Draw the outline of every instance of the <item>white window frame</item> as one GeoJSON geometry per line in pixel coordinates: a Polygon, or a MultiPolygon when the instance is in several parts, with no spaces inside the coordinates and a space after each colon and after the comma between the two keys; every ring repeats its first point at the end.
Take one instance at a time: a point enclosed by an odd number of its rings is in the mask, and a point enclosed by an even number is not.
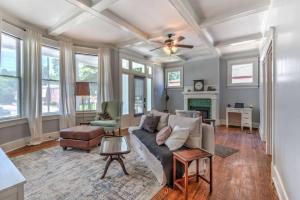
{"type": "Polygon", "coordinates": [[[229,60],[227,63],[227,87],[234,88],[257,88],[259,84],[259,80],[258,79],[259,75],[258,68],[258,59],[257,57],[253,57],[251,58],[237,59],[233,60],[229,60]],[[232,83],[232,67],[233,65],[246,64],[251,64],[249,63],[253,64],[253,82],[251,83],[232,83]]]}
{"type": "MultiPolygon", "coordinates": [[[[79,82],[82,80],[77,80],[77,63],[76,56],[77,54],[82,55],[93,56],[97,56],[98,58],[98,64],[97,69],[98,67],[98,72],[97,72],[98,74],[100,69],[99,66],[99,60],[100,62],[99,56],[96,49],[92,49],[83,47],[75,47],[74,55],[74,66],[75,80],[75,84],[77,81],[79,82]]],[[[77,96],[75,94],[75,108],[74,108],[76,113],[93,113],[97,111],[97,107],[95,110],[90,109],[88,110],[77,110],[76,105],[76,98],[77,96]]],[[[85,81],[88,82],[90,84],[94,84],[98,85],[98,82],[90,81],[85,81]]],[[[96,106],[98,103],[99,95],[102,95],[98,93],[97,94],[97,99],[96,106]]]]}
{"type": "MultiPolygon", "coordinates": [[[[42,109],[42,105],[39,106],[41,106],[41,110],[42,116],[46,116],[61,115],[62,113],[62,109],[60,105],[61,105],[62,99],[62,74],[61,57],[61,51],[57,42],[56,44],[56,41],[52,41],[46,38],[43,38],[41,46],[41,62],[42,60],[42,47],[50,48],[55,49],[59,51],[59,80],[45,79],[42,78],[42,73],[41,76],[41,88],[42,86],[42,81],[49,81],[58,82],[59,84],[60,89],[59,96],[59,111],[57,112],[51,112],[43,113],[42,109]]],[[[41,68],[41,74],[42,72],[42,66],[41,68]]],[[[42,104],[42,101],[39,103],[42,104]]],[[[42,100],[42,95],[41,98],[42,100]]]]}
{"type": "MultiPolygon", "coordinates": [[[[21,118],[23,114],[23,110],[22,109],[23,107],[22,102],[23,104],[22,97],[22,81],[23,81],[22,77],[22,73],[23,69],[22,70],[23,57],[22,52],[23,54],[23,47],[22,43],[23,41],[23,37],[18,37],[23,35],[17,33],[19,32],[9,26],[7,26],[13,29],[5,29],[6,27],[4,26],[3,32],[0,32],[0,49],[1,51],[2,40],[1,42],[2,36],[2,34],[4,34],[19,40],[19,44],[18,45],[20,49],[18,50],[17,61],[18,66],[17,67],[17,74],[16,76],[6,75],[0,75],[2,77],[13,78],[18,79],[18,85],[19,89],[18,94],[18,103],[17,101],[18,107],[18,115],[7,117],[2,117],[1,116],[0,121],[4,121],[17,119],[21,118]],[[5,30],[13,31],[12,32],[12,34],[9,32],[5,30]]],[[[6,23],[3,25],[7,25],[6,23]]]]}
{"type": "Polygon", "coordinates": [[[170,89],[182,89],[183,87],[183,80],[184,72],[183,67],[167,67],[169,68],[165,68],[165,88],[170,89]],[[171,72],[175,72],[178,71],[180,72],[180,86],[168,86],[168,73],[171,72]]]}

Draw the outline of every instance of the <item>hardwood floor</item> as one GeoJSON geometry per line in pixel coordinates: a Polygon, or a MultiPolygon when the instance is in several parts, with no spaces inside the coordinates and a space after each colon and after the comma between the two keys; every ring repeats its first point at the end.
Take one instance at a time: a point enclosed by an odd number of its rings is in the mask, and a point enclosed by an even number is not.
{"type": "MultiPolygon", "coordinates": [[[[271,180],[271,157],[265,154],[264,144],[260,140],[258,133],[255,129],[253,134],[247,134],[246,131],[242,131],[238,128],[232,128],[218,127],[216,130],[216,143],[219,144],[238,149],[240,151],[226,158],[222,158],[217,156],[214,157],[213,174],[213,192],[210,197],[208,194],[208,186],[203,180],[198,183],[192,182],[189,186],[189,199],[196,200],[202,200],[206,199],[217,200],[277,200],[277,198],[274,187],[271,180]]],[[[182,193],[177,189],[176,190],[168,189],[165,186],[152,200],[184,200],[182,193]]]]}
{"type": "MultiPolygon", "coordinates": [[[[226,158],[222,158],[215,155],[214,160],[213,173],[214,179],[213,192],[211,196],[208,195],[208,186],[203,180],[198,183],[192,182],[189,185],[189,200],[202,200],[206,199],[217,200],[277,200],[277,198],[274,187],[271,180],[271,157],[265,154],[264,144],[260,140],[257,131],[252,134],[247,134],[246,131],[242,132],[239,128],[232,128],[218,127],[216,130],[216,143],[235,148],[240,151],[226,158]]],[[[183,200],[183,194],[178,189],[174,190],[164,187],[152,200],[183,200]]],[[[28,153],[58,145],[58,141],[49,141],[37,146],[27,147],[8,153],[8,155],[12,157],[28,153]]],[[[122,135],[124,134],[122,130],[122,135]]]]}

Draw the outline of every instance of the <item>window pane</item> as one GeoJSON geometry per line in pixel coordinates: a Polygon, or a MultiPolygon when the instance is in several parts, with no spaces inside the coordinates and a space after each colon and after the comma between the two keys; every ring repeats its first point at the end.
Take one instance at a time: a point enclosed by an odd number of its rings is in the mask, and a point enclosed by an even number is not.
{"type": "Polygon", "coordinates": [[[43,114],[52,113],[57,113],[61,110],[59,109],[60,101],[60,86],[59,81],[49,81],[46,80],[42,81],[42,110],[43,114]]]}
{"type": "Polygon", "coordinates": [[[134,78],[134,114],[143,114],[144,112],[144,80],[143,78],[134,78]]]}
{"type": "Polygon", "coordinates": [[[8,77],[0,77],[0,118],[11,117],[18,116],[20,115],[19,108],[19,84],[19,80],[18,78],[8,77]]]}
{"type": "Polygon", "coordinates": [[[253,64],[251,63],[246,64],[232,65],[232,82],[233,84],[238,83],[252,83],[253,81],[253,64]]]}
{"type": "Polygon", "coordinates": [[[59,50],[52,48],[42,46],[42,79],[60,80],[60,71],[59,54],[60,54],[59,50]]]}
{"type": "Polygon", "coordinates": [[[129,60],[125,59],[122,59],[122,68],[125,69],[129,69],[129,60]]]}
{"type": "Polygon", "coordinates": [[[98,56],[76,54],[76,80],[78,81],[97,82],[98,63],[98,56]]]}
{"type": "Polygon", "coordinates": [[[0,74],[3,75],[17,76],[18,75],[17,54],[17,45],[18,39],[15,38],[7,35],[5,34],[1,34],[1,57],[0,74]]]}
{"type": "Polygon", "coordinates": [[[76,96],[76,110],[79,111],[85,111],[96,110],[97,98],[97,83],[91,83],[89,84],[90,90],[90,96],[76,96]]]}
{"type": "Polygon", "coordinates": [[[178,87],[182,86],[180,84],[180,71],[171,71],[173,72],[168,72],[167,75],[168,80],[167,81],[167,86],[170,87],[178,87]]]}
{"type": "Polygon", "coordinates": [[[123,109],[122,114],[124,115],[129,114],[129,75],[127,74],[122,74],[122,93],[123,109]]]}
{"type": "Polygon", "coordinates": [[[152,75],[152,67],[151,66],[147,66],[149,76],[150,75],[152,75]]]}
{"type": "Polygon", "coordinates": [[[152,80],[151,78],[147,78],[147,111],[151,111],[152,107],[152,80]]]}
{"type": "Polygon", "coordinates": [[[132,62],[132,70],[136,72],[143,73],[145,73],[145,66],[142,64],[134,62],[132,62]]]}

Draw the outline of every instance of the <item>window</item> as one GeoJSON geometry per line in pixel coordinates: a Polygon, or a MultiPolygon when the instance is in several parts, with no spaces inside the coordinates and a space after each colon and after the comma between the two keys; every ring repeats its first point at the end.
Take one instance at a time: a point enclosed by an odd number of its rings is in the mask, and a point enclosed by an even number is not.
{"type": "Polygon", "coordinates": [[[181,67],[177,68],[167,68],[165,71],[165,79],[167,88],[179,88],[183,87],[183,68],[181,67]]]}
{"type": "Polygon", "coordinates": [[[152,67],[151,66],[147,66],[148,74],[148,75],[152,75],[152,67]]]}
{"type": "Polygon", "coordinates": [[[122,76],[122,93],[123,109],[122,114],[125,115],[129,114],[129,75],[125,73],[123,73],[122,76]]]}
{"type": "Polygon", "coordinates": [[[134,78],[134,115],[137,116],[142,115],[144,112],[144,100],[145,96],[144,91],[144,83],[145,79],[144,77],[136,76],[134,78]]]}
{"type": "Polygon", "coordinates": [[[21,40],[12,36],[2,33],[1,36],[1,49],[0,56],[1,54],[0,75],[0,118],[12,118],[20,116],[20,84],[21,80],[20,71],[21,50],[22,42],[21,40]]]}
{"type": "Polygon", "coordinates": [[[132,63],[132,69],[134,72],[145,73],[145,65],[139,63],[133,62],[132,63]]]}
{"type": "Polygon", "coordinates": [[[228,81],[227,85],[230,86],[252,86],[257,87],[258,85],[258,59],[256,58],[247,58],[249,59],[245,59],[228,61],[228,81]]]}
{"type": "Polygon", "coordinates": [[[45,115],[57,113],[61,112],[60,111],[60,98],[61,94],[60,89],[60,58],[59,60],[60,53],[58,49],[43,46],[41,50],[42,54],[42,71],[41,69],[42,75],[42,114],[45,115]]]}
{"type": "Polygon", "coordinates": [[[97,76],[98,72],[98,56],[80,54],[76,54],[75,58],[76,60],[76,81],[79,82],[89,82],[90,96],[76,96],[76,110],[79,111],[96,110],[98,85],[98,80],[97,76]]]}
{"type": "Polygon", "coordinates": [[[147,78],[147,111],[151,111],[152,107],[152,80],[151,78],[147,78]]]}
{"type": "Polygon", "coordinates": [[[122,68],[125,69],[129,69],[129,60],[125,59],[122,59],[122,68]]]}

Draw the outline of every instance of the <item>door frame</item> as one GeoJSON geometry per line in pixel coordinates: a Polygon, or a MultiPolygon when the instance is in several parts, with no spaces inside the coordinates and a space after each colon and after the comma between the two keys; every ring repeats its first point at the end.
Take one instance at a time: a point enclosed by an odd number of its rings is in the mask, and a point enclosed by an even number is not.
{"type": "Polygon", "coordinates": [[[262,100],[261,105],[263,105],[261,110],[263,119],[261,119],[263,128],[260,131],[261,139],[266,142],[266,154],[273,155],[272,161],[274,164],[274,137],[275,131],[274,127],[275,113],[276,112],[275,107],[275,61],[274,63],[275,57],[275,49],[274,40],[275,28],[271,27],[266,36],[265,42],[263,43],[261,53],[261,68],[262,68],[261,72],[263,73],[261,77],[263,79],[262,82],[261,89],[263,92],[259,94],[262,95],[260,99],[262,100]],[[272,55],[271,64],[268,61],[269,51],[272,55]],[[270,51],[271,48],[271,52],[270,51]]]}

